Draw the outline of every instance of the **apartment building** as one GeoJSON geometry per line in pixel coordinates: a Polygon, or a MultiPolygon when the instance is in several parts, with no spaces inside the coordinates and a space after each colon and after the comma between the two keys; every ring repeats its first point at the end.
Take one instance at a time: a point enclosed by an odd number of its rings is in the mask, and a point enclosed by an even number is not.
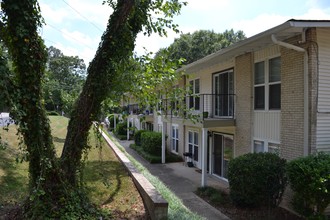
{"type": "MultiPolygon", "coordinates": [[[[208,173],[226,181],[229,161],[240,155],[252,152],[273,152],[288,160],[307,155],[319,151],[330,152],[330,21],[320,20],[290,20],[284,23],[201,59],[182,68],[185,73],[184,77],[177,86],[188,86],[192,93],[184,101],[192,115],[199,116],[200,120],[191,120],[179,114],[173,114],[173,102],[171,111],[164,110],[148,118],[148,122],[153,124],[153,130],[163,132],[163,149],[182,156],[189,152],[194,166],[202,170],[202,176],[201,185],[206,185],[206,174],[208,173]]],[[[163,162],[167,161],[164,153],[163,162]]]]}

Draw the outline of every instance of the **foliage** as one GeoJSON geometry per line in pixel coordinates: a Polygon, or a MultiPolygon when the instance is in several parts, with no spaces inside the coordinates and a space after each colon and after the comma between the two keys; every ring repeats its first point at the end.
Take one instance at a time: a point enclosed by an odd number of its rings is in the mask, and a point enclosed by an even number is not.
{"type": "Polygon", "coordinates": [[[46,113],[49,115],[54,116],[59,116],[60,114],[58,112],[54,111],[50,111],[46,113]]]}
{"type": "Polygon", "coordinates": [[[275,154],[269,153],[250,153],[238,157],[230,161],[228,171],[228,178],[230,189],[230,195],[235,205],[243,207],[272,206],[278,206],[281,200],[287,182],[286,180],[285,171],[286,161],[275,154]]]}
{"type": "MultiPolygon", "coordinates": [[[[185,64],[191,63],[206,56],[219,50],[225,48],[246,38],[244,33],[241,31],[234,32],[232,28],[231,30],[227,30],[222,33],[216,33],[212,30],[202,30],[196,31],[192,33],[181,34],[179,38],[175,39],[175,41],[168,47],[169,55],[169,59],[176,60],[184,58],[186,60],[185,64]]],[[[157,56],[164,54],[164,49],[162,49],[157,52],[157,56]]]]}
{"type": "Polygon", "coordinates": [[[146,130],[139,130],[135,132],[134,136],[134,140],[136,145],[141,146],[141,137],[142,133],[146,132],[146,130]]]}
{"type": "Polygon", "coordinates": [[[58,49],[52,46],[48,48],[47,75],[45,82],[45,91],[44,96],[46,108],[48,110],[52,110],[63,111],[67,113],[71,112],[74,102],[77,98],[82,89],[82,85],[85,79],[86,71],[86,67],[83,60],[76,56],[66,56],[58,49]]]}
{"type": "Polygon", "coordinates": [[[210,200],[211,204],[216,205],[218,205],[226,202],[227,203],[231,201],[226,201],[227,199],[227,197],[223,192],[212,187],[198,187],[196,193],[196,194],[200,196],[200,197],[207,198],[210,200]]]}
{"type": "MultiPolygon", "coordinates": [[[[161,155],[154,155],[147,152],[140,146],[135,144],[131,144],[130,147],[133,149],[146,160],[150,163],[161,163],[162,161],[161,155]]],[[[182,157],[179,156],[171,153],[168,153],[166,150],[165,160],[166,158],[166,163],[177,162],[183,162],[182,157]]]]}
{"type": "Polygon", "coordinates": [[[118,123],[115,130],[115,134],[118,135],[126,135],[127,137],[127,122],[125,119],[125,121],[118,123]]]}
{"type": "Polygon", "coordinates": [[[306,157],[299,158],[289,162],[287,166],[287,172],[289,179],[290,186],[294,193],[293,198],[293,208],[299,213],[311,219],[320,219],[324,218],[324,211],[326,207],[330,204],[330,155],[323,153],[319,153],[314,155],[310,155],[306,157]]]}
{"type": "Polygon", "coordinates": [[[157,156],[161,155],[162,145],[162,134],[159,132],[150,131],[146,131],[141,134],[141,145],[145,152],[147,152],[153,155],[157,156]]]}

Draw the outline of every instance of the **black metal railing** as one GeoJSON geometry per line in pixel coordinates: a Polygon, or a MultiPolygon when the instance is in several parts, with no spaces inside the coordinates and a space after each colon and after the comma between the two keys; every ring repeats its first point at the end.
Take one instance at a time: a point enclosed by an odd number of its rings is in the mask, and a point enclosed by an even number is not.
{"type": "Polygon", "coordinates": [[[128,114],[141,114],[148,115],[153,113],[153,111],[151,107],[150,109],[143,107],[141,107],[137,104],[131,104],[127,106],[128,112],[128,114]]]}
{"type": "Polygon", "coordinates": [[[235,94],[201,94],[197,95],[186,96],[183,100],[163,99],[161,105],[160,109],[163,115],[169,115],[172,117],[179,117],[186,118],[190,116],[198,116],[202,119],[211,118],[234,118],[235,108],[235,94]]]}

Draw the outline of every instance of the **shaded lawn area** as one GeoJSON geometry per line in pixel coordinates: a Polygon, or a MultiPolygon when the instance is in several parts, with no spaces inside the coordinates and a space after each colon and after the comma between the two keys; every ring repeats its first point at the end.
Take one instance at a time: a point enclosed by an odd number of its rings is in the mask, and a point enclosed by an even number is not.
{"type": "MultiPolygon", "coordinates": [[[[115,219],[122,218],[129,219],[133,218],[138,219],[145,219],[146,216],[143,202],[132,180],[127,171],[104,141],[91,134],[89,138],[91,147],[88,157],[85,164],[84,178],[88,195],[92,202],[107,212],[111,213],[111,217],[115,219]]],[[[17,163],[15,158],[21,158],[17,137],[15,125],[11,125],[8,133],[1,128],[0,133],[3,142],[8,143],[5,149],[0,149],[0,216],[12,207],[22,202],[27,195],[28,181],[28,162],[17,163]]],[[[66,134],[68,119],[61,116],[50,116],[53,138],[58,157],[62,150],[66,134]]]]}

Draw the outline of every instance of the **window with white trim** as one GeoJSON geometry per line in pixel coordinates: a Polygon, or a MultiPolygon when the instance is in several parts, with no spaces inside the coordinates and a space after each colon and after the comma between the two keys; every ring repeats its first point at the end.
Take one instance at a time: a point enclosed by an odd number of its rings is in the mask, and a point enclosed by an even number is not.
{"type": "Polygon", "coordinates": [[[256,153],[264,152],[268,152],[273,153],[279,155],[280,148],[280,144],[279,143],[275,143],[270,141],[262,140],[254,140],[253,152],[256,153]]]}
{"type": "Polygon", "coordinates": [[[196,110],[200,110],[200,96],[199,98],[200,92],[200,79],[196,79],[189,81],[190,96],[189,97],[189,108],[192,109],[196,110]]]}
{"type": "Polygon", "coordinates": [[[194,161],[198,161],[199,158],[198,153],[199,143],[198,136],[198,132],[194,131],[189,131],[188,134],[188,147],[189,153],[192,153],[194,161]]]}
{"type": "Polygon", "coordinates": [[[281,58],[277,57],[268,60],[255,63],[254,74],[254,110],[280,110],[281,108],[281,58]]]}
{"type": "Polygon", "coordinates": [[[177,125],[173,125],[172,128],[172,138],[171,136],[172,141],[171,146],[172,144],[172,151],[178,153],[179,143],[179,132],[178,127],[177,125]]]}

